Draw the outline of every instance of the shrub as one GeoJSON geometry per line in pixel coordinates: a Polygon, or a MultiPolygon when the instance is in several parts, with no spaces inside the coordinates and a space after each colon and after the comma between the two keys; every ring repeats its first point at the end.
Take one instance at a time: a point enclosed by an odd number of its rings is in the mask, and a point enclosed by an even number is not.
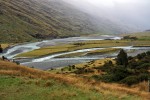
{"type": "Polygon", "coordinates": [[[150,63],[145,63],[136,68],[140,69],[144,69],[148,70],[150,67],[150,63]]]}
{"type": "Polygon", "coordinates": [[[145,57],[146,55],[146,53],[140,53],[142,54],[138,54],[137,57],[139,59],[141,59],[145,57]]]}
{"type": "Polygon", "coordinates": [[[72,69],[75,69],[77,67],[74,65],[72,65],[72,69]]]}
{"type": "Polygon", "coordinates": [[[150,55],[150,51],[147,51],[146,54],[149,55],[150,55]]]}
{"type": "Polygon", "coordinates": [[[113,80],[117,82],[118,81],[122,80],[123,79],[129,75],[130,75],[130,74],[127,69],[121,66],[119,66],[115,68],[114,69],[112,74],[114,75],[113,79],[114,78],[113,80]]]}
{"type": "Polygon", "coordinates": [[[131,76],[127,77],[122,80],[121,79],[121,83],[126,84],[130,86],[139,82],[138,77],[136,76],[131,76]]]}
{"type": "Polygon", "coordinates": [[[145,73],[142,73],[144,74],[141,74],[138,76],[138,80],[142,82],[142,81],[146,80],[144,81],[148,80],[149,75],[145,73]]]}
{"type": "Polygon", "coordinates": [[[116,61],[117,59],[117,64],[120,65],[124,65],[126,68],[128,64],[128,60],[127,53],[122,49],[121,49],[118,55],[116,61]]]}
{"type": "Polygon", "coordinates": [[[128,60],[132,60],[133,58],[134,57],[130,56],[129,55],[128,60]]]}
{"type": "Polygon", "coordinates": [[[68,70],[71,71],[73,69],[71,67],[73,66],[69,66],[68,70]]]}
{"type": "Polygon", "coordinates": [[[95,71],[92,69],[88,68],[84,69],[86,68],[77,68],[77,70],[73,73],[80,74],[89,73],[93,73],[95,71]]]}
{"type": "Polygon", "coordinates": [[[101,76],[99,75],[93,75],[92,78],[94,78],[96,80],[100,80],[101,78],[101,76]]]}
{"type": "Polygon", "coordinates": [[[111,74],[107,74],[103,75],[100,77],[98,79],[104,82],[116,82],[121,81],[115,76],[117,75],[111,74]]]}
{"type": "Polygon", "coordinates": [[[124,36],[123,39],[128,39],[135,40],[139,39],[136,37],[132,37],[128,35],[129,36],[124,36]]]}
{"type": "Polygon", "coordinates": [[[139,64],[137,64],[139,63],[134,60],[131,60],[128,66],[129,68],[133,69],[137,68],[139,64]]]}
{"type": "Polygon", "coordinates": [[[1,46],[0,44],[0,53],[4,52],[3,51],[2,47],[1,46]]]}
{"type": "Polygon", "coordinates": [[[101,66],[99,67],[97,67],[103,71],[110,73],[112,70],[114,65],[113,65],[112,61],[106,61],[104,65],[101,67],[101,66]]]}
{"type": "Polygon", "coordinates": [[[108,73],[104,75],[102,75],[101,80],[105,82],[118,82],[123,79],[129,75],[130,75],[130,74],[127,69],[122,66],[115,66],[110,69],[112,70],[107,70],[106,72],[108,73]]]}
{"type": "Polygon", "coordinates": [[[85,72],[84,69],[85,68],[79,68],[73,73],[78,74],[83,74],[85,72]]]}
{"type": "Polygon", "coordinates": [[[61,68],[61,72],[65,71],[64,70],[64,68],[61,68]]]}

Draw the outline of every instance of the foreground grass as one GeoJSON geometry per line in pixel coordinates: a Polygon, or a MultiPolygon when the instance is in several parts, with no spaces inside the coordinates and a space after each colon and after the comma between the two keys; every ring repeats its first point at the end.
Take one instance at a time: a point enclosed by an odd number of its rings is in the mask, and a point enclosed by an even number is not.
{"type": "MultiPolygon", "coordinates": [[[[83,90],[74,86],[66,84],[65,83],[56,81],[52,79],[44,80],[38,79],[20,78],[8,76],[0,76],[0,90],[1,88],[0,94],[0,98],[4,100],[90,100],[88,99],[103,100],[110,99],[110,98],[118,100],[116,99],[118,98],[110,95],[105,96],[100,93],[96,92],[97,91],[87,90],[83,90]]],[[[124,98],[127,99],[132,99],[132,97],[128,96],[130,97],[124,98]]]]}
{"type": "Polygon", "coordinates": [[[95,80],[85,79],[80,77],[62,74],[55,74],[44,71],[38,70],[17,65],[9,62],[1,61],[0,62],[1,66],[0,67],[0,90],[1,88],[0,94],[0,98],[1,98],[5,100],[14,100],[18,99],[31,100],[45,100],[49,99],[58,100],[58,99],[65,100],[93,100],[121,100],[119,99],[126,100],[137,100],[148,99],[149,97],[149,93],[142,91],[140,91],[136,88],[129,88],[122,85],[116,84],[110,84],[101,82],[93,81],[95,80]]]}

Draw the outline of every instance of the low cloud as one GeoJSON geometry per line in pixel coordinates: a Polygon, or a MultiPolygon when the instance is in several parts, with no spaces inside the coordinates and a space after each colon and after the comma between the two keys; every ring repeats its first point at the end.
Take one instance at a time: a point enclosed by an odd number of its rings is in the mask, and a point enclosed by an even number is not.
{"type": "Polygon", "coordinates": [[[102,17],[110,20],[125,24],[130,24],[130,25],[138,27],[144,30],[149,29],[150,29],[150,19],[149,21],[150,15],[150,10],[149,12],[150,6],[150,0],[62,0],[73,5],[79,9],[96,17],[102,18],[102,17]]]}

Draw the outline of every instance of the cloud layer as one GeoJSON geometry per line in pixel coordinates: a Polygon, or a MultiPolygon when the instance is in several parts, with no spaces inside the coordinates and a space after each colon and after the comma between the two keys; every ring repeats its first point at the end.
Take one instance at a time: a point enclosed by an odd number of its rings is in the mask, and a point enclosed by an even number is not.
{"type": "Polygon", "coordinates": [[[150,0],[63,0],[66,2],[71,4],[75,6],[79,9],[94,16],[101,18],[103,17],[106,18],[110,20],[116,21],[120,23],[126,24],[130,24],[130,25],[138,27],[144,30],[146,29],[150,29],[150,10],[150,0]]]}

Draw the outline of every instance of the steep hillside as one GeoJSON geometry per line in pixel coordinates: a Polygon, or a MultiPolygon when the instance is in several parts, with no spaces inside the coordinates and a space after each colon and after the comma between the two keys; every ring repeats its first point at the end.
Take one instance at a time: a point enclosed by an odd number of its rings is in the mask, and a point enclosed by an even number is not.
{"type": "Polygon", "coordinates": [[[59,38],[73,36],[80,36],[81,34],[94,33],[101,33],[105,34],[112,33],[124,33],[133,31],[134,29],[127,26],[125,26],[115,23],[115,21],[112,21],[106,18],[98,18],[94,17],[87,13],[80,10],[76,7],[70,4],[65,2],[62,0],[0,0],[0,42],[22,42],[40,39],[44,39],[59,38]]]}
{"type": "Polygon", "coordinates": [[[9,41],[17,42],[21,42],[33,40],[38,39],[66,37],[71,36],[76,36],[82,33],[94,33],[97,31],[93,23],[92,25],[91,17],[87,17],[87,15],[86,14],[81,12],[70,6],[60,0],[48,0],[50,1],[42,0],[0,0],[0,42],[11,42],[9,41]]]}

